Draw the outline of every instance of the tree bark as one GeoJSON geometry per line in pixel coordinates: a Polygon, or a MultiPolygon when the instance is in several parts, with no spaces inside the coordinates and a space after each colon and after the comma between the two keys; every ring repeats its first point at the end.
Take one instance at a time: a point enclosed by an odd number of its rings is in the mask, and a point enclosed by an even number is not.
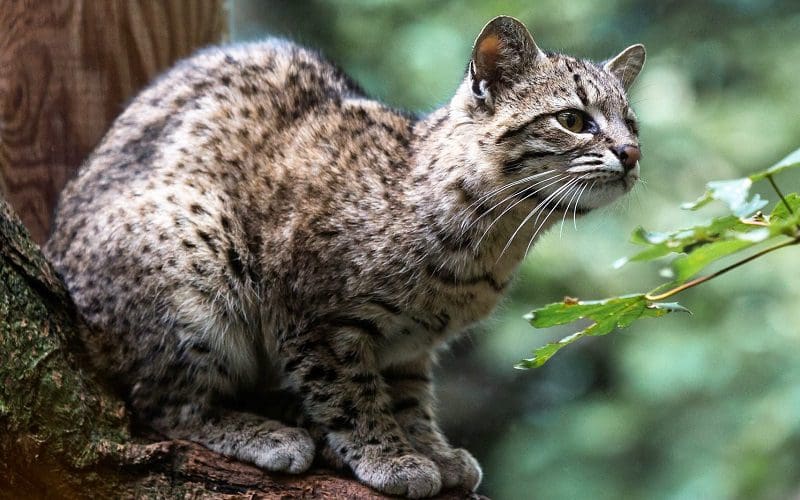
{"type": "Polygon", "coordinates": [[[162,71],[200,47],[221,42],[228,32],[223,0],[0,0],[0,191],[15,208],[37,242],[42,243],[48,235],[53,211],[59,193],[132,96],[162,71]]]}
{"type": "MultiPolygon", "coordinates": [[[[64,286],[7,203],[0,196],[0,498],[127,498],[131,497],[250,498],[386,498],[349,477],[329,471],[315,470],[301,476],[269,474],[253,466],[231,460],[190,442],[162,440],[132,433],[124,404],[89,368],[90,363],[83,351],[79,334],[84,325],[64,286]]],[[[481,498],[467,491],[450,491],[438,497],[444,499],[481,498]]]]}

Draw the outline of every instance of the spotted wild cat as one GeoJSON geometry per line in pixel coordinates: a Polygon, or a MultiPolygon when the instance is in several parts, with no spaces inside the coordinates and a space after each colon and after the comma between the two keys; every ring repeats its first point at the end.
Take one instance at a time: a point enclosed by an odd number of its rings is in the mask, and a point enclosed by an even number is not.
{"type": "Polygon", "coordinates": [[[482,470],[468,451],[451,447],[434,419],[431,371],[437,348],[492,312],[537,235],[554,222],[605,205],[629,190],[637,179],[639,152],[636,120],[625,94],[644,63],[644,47],[635,44],[603,64],[539,50],[523,24],[507,16],[490,21],[477,38],[464,80],[449,103],[426,117],[414,117],[369,99],[355,83],[315,53],[279,39],[208,49],[178,64],[133,101],[63,193],[53,235],[45,248],[92,329],[85,337],[95,363],[119,385],[136,417],[170,437],[194,440],[211,449],[274,471],[297,473],[307,470],[316,454],[352,471],[361,481],[385,493],[424,497],[453,486],[476,489],[482,470]],[[279,415],[284,408],[268,396],[281,391],[298,407],[296,418],[273,419],[247,409],[257,405],[279,415]]]}

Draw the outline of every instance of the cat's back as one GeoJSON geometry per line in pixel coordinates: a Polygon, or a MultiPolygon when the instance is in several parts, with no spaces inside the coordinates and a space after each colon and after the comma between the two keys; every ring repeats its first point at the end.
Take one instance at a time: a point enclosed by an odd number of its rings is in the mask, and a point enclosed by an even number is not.
{"type": "MultiPolygon", "coordinates": [[[[162,308],[170,305],[154,303],[178,295],[182,303],[229,308],[220,296],[245,297],[258,278],[252,270],[257,266],[257,248],[265,243],[254,239],[261,228],[253,227],[279,206],[285,213],[291,197],[284,188],[299,189],[295,177],[311,177],[308,158],[319,160],[347,149],[336,141],[353,143],[342,132],[347,113],[368,114],[359,103],[382,114],[384,109],[365,98],[356,84],[316,53],[282,40],[272,40],[205,49],[176,65],[133,100],[63,192],[46,251],[89,321],[107,327],[116,320],[121,298],[162,308]]],[[[405,124],[404,117],[388,116],[405,124]]]]}
{"type": "MultiPolygon", "coordinates": [[[[310,121],[319,125],[330,120],[330,109],[339,108],[343,100],[363,98],[360,88],[338,69],[316,53],[279,38],[265,41],[207,48],[182,61],[155,81],[131,102],[62,193],[48,250],[52,257],[58,262],[77,238],[103,239],[104,235],[119,233],[135,219],[152,219],[166,212],[164,205],[182,205],[186,208],[207,201],[211,206],[222,203],[221,197],[235,198],[246,176],[262,174],[261,170],[286,164],[284,153],[310,121]],[[130,213],[135,205],[140,214],[130,213]],[[183,203],[195,198],[196,204],[183,203]]],[[[267,172],[274,179],[280,171],[267,172]]]]}
{"type": "Polygon", "coordinates": [[[235,153],[257,152],[276,147],[286,134],[307,119],[320,117],[328,105],[336,106],[344,99],[363,96],[360,88],[337,68],[315,52],[281,39],[269,39],[264,41],[207,48],[182,61],[160,77],[134,99],[116,121],[65,192],[61,210],[67,208],[70,197],[78,190],[101,194],[116,180],[129,181],[149,176],[152,170],[180,168],[178,159],[198,158],[200,152],[216,155],[202,160],[223,160],[235,153]]]}

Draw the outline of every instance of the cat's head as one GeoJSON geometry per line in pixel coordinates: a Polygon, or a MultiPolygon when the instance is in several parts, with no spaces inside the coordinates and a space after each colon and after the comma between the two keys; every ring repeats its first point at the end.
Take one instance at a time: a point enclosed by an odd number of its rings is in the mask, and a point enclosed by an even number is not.
{"type": "Polygon", "coordinates": [[[451,105],[451,109],[464,113],[481,133],[473,150],[478,163],[485,166],[482,174],[489,187],[499,188],[519,181],[497,194],[542,202],[550,197],[547,205],[581,213],[606,204],[628,191],[638,178],[640,153],[637,120],[625,94],[644,65],[645,51],[643,45],[633,45],[607,61],[598,63],[543,51],[537,46],[527,28],[515,18],[502,16],[494,19],[486,25],[476,40],[465,79],[451,105]]]}

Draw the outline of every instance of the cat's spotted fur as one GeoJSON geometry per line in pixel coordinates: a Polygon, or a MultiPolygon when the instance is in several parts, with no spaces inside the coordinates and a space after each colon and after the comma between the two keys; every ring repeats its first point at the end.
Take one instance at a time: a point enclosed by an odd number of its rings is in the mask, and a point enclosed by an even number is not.
{"type": "Polygon", "coordinates": [[[638,139],[625,91],[643,64],[644,49],[635,45],[604,65],[540,51],[520,22],[503,16],[489,23],[477,40],[467,75],[450,103],[425,118],[415,118],[367,98],[357,85],[316,54],[281,40],[208,49],[179,64],[140,95],[121,116],[63,195],[53,235],[46,249],[92,329],[86,340],[97,364],[119,383],[137,417],[169,436],[194,440],[212,449],[271,470],[298,473],[310,467],[315,451],[335,463],[350,468],[360,480],[383,492],[422,498],[454,485],[474,489],[481,480],[481,468],[468,452],[450,447],[434,420],[431,372],[436,348],[493,311],[536,233],[567,213],[584,213],[625,193],[638,176],[638,139]],[[292,421],[271,420],[242,406],[280,413],[268,392],[286,391],[300,408],[292,421]],[[597,127],[589,132],[569,132],[556,117],[564,109],[579,109],[597,127]]]}

